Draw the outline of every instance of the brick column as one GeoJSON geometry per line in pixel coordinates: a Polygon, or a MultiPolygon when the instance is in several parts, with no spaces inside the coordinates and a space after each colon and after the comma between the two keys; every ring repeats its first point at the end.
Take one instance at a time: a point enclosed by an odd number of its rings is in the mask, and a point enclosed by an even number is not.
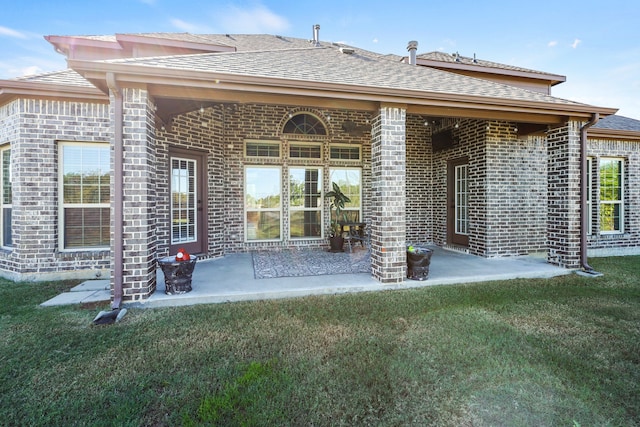
{"type": "Polygon", "coordinates": [[[148,298],[156,289],[156,152],[153,107],[146,91],[138,89],[125,89],[123,91],[123,141],[124,151],[123,174],[123,189],[113,189],[124,194],[123,206],[123,290],[123,300],[130,302],[148,298]]]}
{"type": "Polygon", "coordinates": [[[371,160],[372,178],[371,256],[372,276],[383,283],[398,283],[404,281],[406,274],[406,212],[405,205],[406,197],[405,190],[406,168],[406,109],[400,106],[382,105],[378,115],[373,121],[371,134],[372,138],[371,160]]]}
{"type": "Polygon", "coordinates": [[[548,208],[547,233],[549,249],[548,258],[549,262],[565,268],[580,268],[580,262],[580,122],[570,121],[564,126],[554,129],[548,133],[548,208]]]}

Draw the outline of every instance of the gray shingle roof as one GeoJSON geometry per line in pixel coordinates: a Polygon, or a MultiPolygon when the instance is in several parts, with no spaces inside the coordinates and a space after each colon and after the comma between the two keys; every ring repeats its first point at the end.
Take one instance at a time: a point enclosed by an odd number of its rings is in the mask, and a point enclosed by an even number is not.
{"type": "Polygon", "coordinates": [[[466,57],[456,54],[450,54],[442,52],[430,52],[417,55],[417,58],[422,59],[455,64],[455,63],[486,68],[490,68],[513,71],[537,74],[546,75],[547,73],[541,71],[524,68],[485,60],[466,57]]]}
{"type": "Polygon", "coordinates": [[[337,45],[325,45],[325,47],[312,47],[265,51],[217,53],[148,58],[110,60],[105,62],[180,70],[201,71],[234,75],[273,78],[310,82],[351,85],[373,88],[381,88],[422,92],[489,97],[493,98],[570,105],[585,105],[574,102],[511,86],[425,67],[414,66],[389,60],[382,56],[364,51],[357,51],[351,55],[341,53],[337,45]]]}
{"type": "MultiPolygon", "coordinates": [[[[237,51],[273,50],[310,47],[312,43],[306,39],[266,34],[203,34],[181,33],[158,33],[131,33],[111,35],[90,35],[72,36],[76,38],[114,42],[117,42],[119,36],[127,36],[154,39],[161,39],[184,42],[189,42],[201,44],[209,44],[213,46],[226,46],[235,47],[237,51]]],[[[325,41],[321,41],[321,45],[331,44],[331,42],[325,41]]]]}
{"type": "Polygon", "coordinates": [[[617,130],[632,131],[640,132],[640,120],[638,120],[618,115],[611,115],[600,120],[593,126],[594,128],[603,129],[617,130]]]}
{"type": "Polygon", "coordinates": [[[95,88],[92,84],[86,80],[79,74],[73,70],[69,69],[66,70],[46,73],[16,78],[15,81],[21,81],[39,83],[47,83],[60,85],[75,86],[95,88]]]}
{"type": "MultiPolygon", "coordinates": [[[[201,38],[215,44],[220,44],[234,47],[239,51],[248,51],[275,50],[297,48],[304,48],[311,47],[311,42],[305,39],[263,34],[259,35],[237,34],[202,34],[201,38]]],[[[323,42],[325,45],[327,42],[323,42]]]]}
{"type": "Polygon", "coordinates": [[[111,42],[115,42],[116,40],[116,36],[114,35],[81,35],[79,36],[72,36],[75,38],[82,38],[92,40],[104,41],[111,42]]]}

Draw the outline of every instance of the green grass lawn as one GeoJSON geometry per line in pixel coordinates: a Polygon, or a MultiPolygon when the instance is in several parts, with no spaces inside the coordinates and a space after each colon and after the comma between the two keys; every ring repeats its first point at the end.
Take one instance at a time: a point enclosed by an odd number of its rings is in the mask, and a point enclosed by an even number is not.
{"type": "Polygon", "coordinates": [[[640,424],[640,257],[593,259],[591,265],[606,275],[600,278],[585,278],[575,275],[543,280],[522,280],[286,300],[157,309],[131,309],[119,324],[94,327],[91,322],[99,310],[109,306],[85,308],[76,306],[41,308],[37,305],[71,285],[67,283],[35,284],[0,282],[0,425],[60,426],[83,425],[306,425],[571,426],[636,426],[640,424]]]}

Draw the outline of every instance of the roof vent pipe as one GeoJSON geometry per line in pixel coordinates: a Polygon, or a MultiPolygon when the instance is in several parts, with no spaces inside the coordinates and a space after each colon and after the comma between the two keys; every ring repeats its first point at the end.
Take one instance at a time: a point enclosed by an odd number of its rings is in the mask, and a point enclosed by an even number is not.
{"type": "Polygon", "coordinates": [[[411,65],[415,65],[417,64],[416,55],[418,45],[418,41],[409,41],[408,44],[407,49],[409,52],[409,64],[411,65]]]}
{"type": "Polygon", "coordinates": [[[313,27],[313,43],[316,47],[320,45],[319,36],[320,25],[319,24],[315,24],[313,27]]]}

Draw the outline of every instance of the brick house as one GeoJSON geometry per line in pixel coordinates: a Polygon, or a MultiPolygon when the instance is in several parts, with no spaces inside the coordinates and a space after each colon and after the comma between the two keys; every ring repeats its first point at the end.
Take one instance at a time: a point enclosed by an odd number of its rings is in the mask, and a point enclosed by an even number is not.
{"type": "Polygon", "coordinates": [[[368,224],[373,276],[383,284],[404,281],[407,242],[429,242],[487,258],[543,253],[549,262],[570,269],[589,269],[587,255],[640,253],[640,121],[614,116],[615,110],[551,97],[551,87],[566,80],[562,76],[438,52],[417,55],[417,43],[409,42],[407,57],[380,54],[320,40],[317,25],[312,40],[263,35],[122,34],[102,37],[48,36],[47,40],[68,59],[68,70],[0,82],[0,151],[2,202],[0,221],[0,275],[16,280],[40,280],[111,276],[114,305],[147,298],[156,290],[156,258],[174,253],[179,246],[207,258],[261,249],[326,247],[330,210],[323,191],[337,181],[353,200],[347,208],[350,218],[368,224]]]}

